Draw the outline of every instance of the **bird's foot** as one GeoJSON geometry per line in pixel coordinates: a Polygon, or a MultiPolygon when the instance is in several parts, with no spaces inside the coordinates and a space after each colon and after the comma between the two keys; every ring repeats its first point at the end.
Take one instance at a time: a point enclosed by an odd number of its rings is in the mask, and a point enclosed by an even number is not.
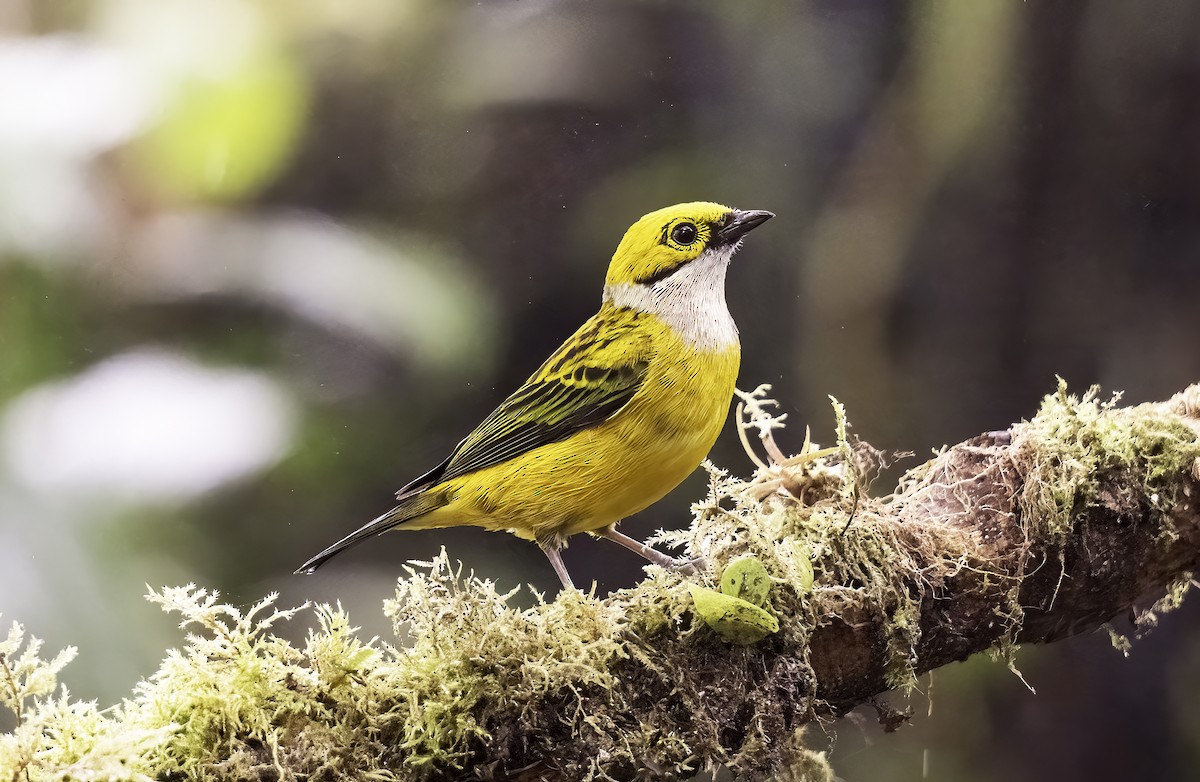
{"type": "Polygon", "coordinates": [[[703,557],[693,559],[673,558],[643,543],[616,531],[614,524],[605,528],[594,531],[593,535],[609,539],[638,554],[649,561],[666,569],[675,571],[685,575],[697,575],[707,569],[707,564],[703,557]]]}
{"type": "Polygon", "coordinates": [[[670,569],[686,576],[697,576],[707,571],[708,565],[706,558],[702,556],[698,556],[690,559],[684,558],[675,558],[672,562],[670,569]]]}

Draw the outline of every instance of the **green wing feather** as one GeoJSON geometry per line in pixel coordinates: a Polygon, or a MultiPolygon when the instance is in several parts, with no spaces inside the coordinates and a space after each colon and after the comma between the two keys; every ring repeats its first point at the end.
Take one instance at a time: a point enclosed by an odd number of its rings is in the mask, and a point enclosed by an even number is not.
{"type": "Polygon", "coordinates": [[[635,329],[633,320],[616,321],[604,319],[602,314],[588,322],[566,342],[515,392],[510,396],[461,442],[442,465],[400,490],[400,496],[507,461],[542,446],[563,440],[573,434],[606,421],[624,407],[643,385],[650,359],[650,338],[635,329]]]}
{"type": "Polygon", "coordinates": [[[652,340],[644,330],[636,329],[637,312],[602,310],[556,351],[524,385],[509,397],[457,446],[450,458],[396,492],[399,505],[312,558],[295,572],[312,572],[343,549],[447,503],[445,492],[427,491],[441,482],[489,467],[608,420],[628,403],[644,383],[652,351],[652,340]]]}

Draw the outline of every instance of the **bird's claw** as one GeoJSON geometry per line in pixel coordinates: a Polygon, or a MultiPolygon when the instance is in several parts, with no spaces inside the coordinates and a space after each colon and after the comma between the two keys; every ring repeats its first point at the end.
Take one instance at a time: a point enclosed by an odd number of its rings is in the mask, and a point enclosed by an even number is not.
{"type": "Polygon", "coordinates": [[[685,576],[697,576],[707,571],[708,565],[706,558],[701,555],[691,559],[679,558],[674,559],[671,569],[685,576]]]}

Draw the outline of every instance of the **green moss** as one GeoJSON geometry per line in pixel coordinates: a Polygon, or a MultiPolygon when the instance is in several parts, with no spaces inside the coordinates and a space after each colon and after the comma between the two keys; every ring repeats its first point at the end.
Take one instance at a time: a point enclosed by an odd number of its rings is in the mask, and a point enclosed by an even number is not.
{"type": "Polygon", "coordinates": [[[170,727],[142,729],[124,724],[120,714],[101,713],[95,703],[72,701],[65,689],[59,690],[56,675],[76,654],[70,647],[49,660],[40,658],[41,642],[35,638],[26,639],[23,627],[14,622],[6,638],[0,640],[0,705],[12,713],[16,726],[11,733],[0,734],[0,778],[25,781],[83,779],[149,782],[152,765],[146,761],[146,754],[169,733],[170,727]]]}
{"type": "Polygon", "coordinates": [[[793,749],[791,756],[780,771],[774,777],[775,782],[835,782],[836,778],[825,753],[808,749],[805,745],[806,740],[802,729],[793,736],[790,745],[793,749]]]}
{"type": "Polygon", "coordinates": [[[385,612],[394,623],[398,634],[412,639],[409,647],[391,651],[394,661],[379,672],[386,687],[415,711],[395,722],[400,747],[406,750],[409,764],[421,766],[455,765],[470,750],[472,738],[490,738],[472,715],[479,714],[482,719],[509,712],[518,714],[533,697],[560,692],[572,692],[577,706],[585,690],[606,690],[612,685],[611,661],[622,654],[620,636],[625,623],[619,606],[567,590],[551,603],[543,600],[525,611],[508,606],[516,590],[500,593],[493,582],[469,575],[462,581],[443,551],[437,560],[420,564],[429,570],[409,569],[409,577],[400,581],[396,598],[385,603],[385,612]],[[419,711],[419,719],[408,718],[419,711]]]}
{"type": "Polygon", "coordinates": [[[1186,595],[1197,585],[1192,572],[1185,572],[1170,585],[1165,592],[1150,608],[1138,612],[1135,622],[1139,636],[1157,627],[1160,617],[1178,609],[1182,604],[1186,595]]]}
{"type": "Polygon", "coordinates": [[[1166,491],[1173,479],[1200,459],[1200,440],[1196,431],[1158,405],[1143,405],[1122,409],[1115,407],[1120,395],[1101,402],[1098,387],[1092,387],[1080,398],[1068,393],[1066,382],[1060,378],[1056,393],[1046,397],[1036,417],[1016,430],[1025,458],[1030,460],[1022,500],[1028,518],[1041,527],[1037,531],[1058,539],[1068,534],[1088,507],[1103,503],[1114,510],[1126,510],[1143,495],[1151,498],[1156,512],[1168,511],[1177,500],[1166,491]],[[1100,497],[1101,483],[1116,471],[1140,476],[1141,492],[1100,497]]]}

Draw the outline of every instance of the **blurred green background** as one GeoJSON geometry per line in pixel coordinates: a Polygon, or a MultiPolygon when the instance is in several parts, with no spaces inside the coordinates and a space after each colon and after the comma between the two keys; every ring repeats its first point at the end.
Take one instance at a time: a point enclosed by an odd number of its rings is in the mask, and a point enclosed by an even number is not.
{"type": "MultiPolygon", "coordinates": [[[[303,559],[388,507],[391,491],[434,464],[596,307],[607,260],[626,226],[647,210],[698,198],[777,212],[734,262],[728,296],[745,344],[740,386],[771,382],[795,425],[781,440],[796,448],[809,421],[818,440],[831,438],[830,393],[846,403],[856,432],[879,447],[922,453],[1030,415],[1060,373],[1078,390],[1097,382],[1133,401],[1160,399],[1200,379],[1200,7],[1190,1],[1065,3],[850,0],[714,3],[619,0],[0,0],[0,612],[56,647],[81,647],[64,677],[74,694],[115,703],[179,636],[168,618],[141,599],[147,585],[202,583],[245,605],[276,589],[287,603],[342,600],[367,634],[388,632],[379,607],[406,559],[430,557],[442,544],[482,576],[554,590],[557,580],[536,546],[473,529],[386,536],[343,556],[311,578],[290,575],[303,559]]],[[[1200,632],[1190,604],[1122,659],[1101,633],[1019,655],[1036,697],[1000,664],[981,658],[923,679],[913,725],[883,738],[868,709],[836,725],[835,767],[846,780],[1180,780],[1200,776],[1200,632]]],[[[578,539],[565,554],[575,579],[609,591],[635,582],[642,563],[608,543],[578,539]]],[[[700,475],[624,527],[635,535],[684,524],[705,483],[700,475]]],[[[744,475],[750,468],[727,427],[712,459],[744,475]]]]}

